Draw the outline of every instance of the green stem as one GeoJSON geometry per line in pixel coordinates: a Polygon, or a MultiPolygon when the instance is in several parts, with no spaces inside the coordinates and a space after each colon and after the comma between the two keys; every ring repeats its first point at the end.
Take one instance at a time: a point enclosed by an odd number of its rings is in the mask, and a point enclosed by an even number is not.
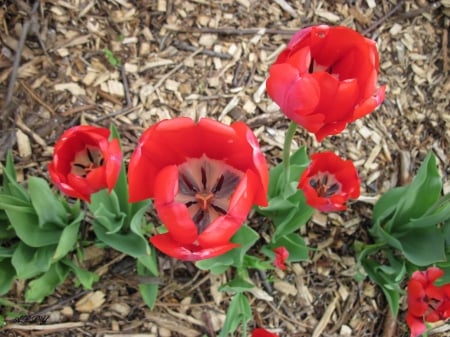
{"type": "Polygon", "coordinates": [[[285,139],[284,143],[283,156],[283,163],[284,167],[285,179],[286,185],[289,181],[290,169],[290,151],[293,138],[294,135],[297,128],[297,124],[296,123],[291,121],[288,128],[285,139]]]}

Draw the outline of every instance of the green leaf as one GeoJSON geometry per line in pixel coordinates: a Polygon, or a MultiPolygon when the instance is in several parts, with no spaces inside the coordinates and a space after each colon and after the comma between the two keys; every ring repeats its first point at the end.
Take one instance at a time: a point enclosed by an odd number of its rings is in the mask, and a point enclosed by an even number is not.
{"type": "Polygon", "coordinates": [[[13,282],[16,277],[16,272],[14,268],[11,263],[11,259],[2,259],[4,260],[0,260],[0,271],[1,269],[0,278],[0,296],[6,294],[10,289],[13,282]]]}
{"type": "MultiPolygon", "coordinates": [[[[151,309],[153,309],[157,298],[158,288],[158,283],[142,283],[138,285],[142,297],[147,306],[151,309]]],[[[154,273],[138,260],[137,263],[137,271],[139,276],[146,276],[153,277],[158,276],[158,273],[154,273]]],[[[152,255],[154,256],[156,255],[153,250],[152,255]]],[[[156,259],[154,263],[156,266],[156,259]]]]}
{"type": "Polygon", "coordinates": [[[38,227],[38,218],[36,214],[7,208],[6,213],[18,237],[26,244],[31,247],[42,247],[50,245],[56,245],[58,242],[62,231],[58,228],[44,230],[38,227]]]}
{"type": "Polygon", "coordinates": [[[29,199],[28,193],[26,191],[21,185],[17,183],[16,173],[12,153],[11,151],[8,151],[6,159],[6,165],[3,170],[3,191],[7,194],[27,202],[29,199]]]}
{"type": "Polygon", "coordinates": [[[94,221],[93,225],[94,231],[97,237],[103,242],[107,245],[121,252],[134,257],[137,258],[144,255],[148,255],[149,244],[145,241],[143,241],[141,237],[132,232],[124,234],[114,233],[116,234],[109,234],[106,228],[99,223],[98,221],[94,221]]]}
{"type": "Polygon", "coordinates": [[[246,335],[246,327],[248,323],[252,317],[251,308],[248,300],[244,293],[236,293],[233,298],[228,308],[226,318],[222,329],[220,333],[219,337],[225,337],[229,335],[233,335],[236,330],[241,323],[242,326],[242,336],[245,337],[246,335]]]}
{"type": "Polygon", "coordinates": [[[305,261],[309,258],[308,254],[309,250],[303,238],[299,235],[295,233],[291,233],[291,234],[283,236],[278,239],[272,244],[270,246],[274,248],[277,247],[284,246],[288,250],[289,254],[287,261],[290,262],[305,261]]]}
{"type": "Polygon", "coordinates": [[[13,255],[11,260],[12,264],[16,270],[18,279],[28,279],[34,277],[39,274],[46,271],[50,268],[52,257],[56,247],[54,246],[49,246],[37,248],[29,247],[24,242],[20,242],[17,247],[13,255]]]}
{"type": "Polygon", "coordinates": [[[230,241],[241,245],[222,255],[209,259],[202,260],[196,262],[196,265],[199,269],[211,271],[214,274],[220,274],[227,270],[229,266],[235,266],[237,269],[243,265],[244,257],[246,253],[254,244],[258,240],[259,236],[255,231],[246,225],[243,225],[230,241]]]}
{"type": "Polygon", "coordinates": [[[28,302],[40,302],[47,296],[53,294],[57,286],[63,283],[67,276],[70,271],[68,267],[60,263],[54,263],[50,268],[45,274],[38,278],[30,282],[28,289],[25,294],[25,300],[28,302]]]}
{"type": "Polygon", "coordinates": [[[398,238],[402,246],[402,251],[406,258],[412,263],[418,266],[428,266],[446,260],[445,251],[445,238],[441,230],[436,227],[430,227],[428,228],[410,229],[399,237],[398,238]]]}
{"type": "Polygon", "coordinates": [[[145,219],[144,216],[147,209],[150,204],[150,200],[145,200],[147,201],[140,202],[139,205],[141,207],[134,209],[134,213],[130,223],[130,228],[131,232],[135,233],[138,237],[140,237],[145,244],[148,249],[147,250],[147,254],[150,254],[150,245],[148,244],[148,240],[144,237],[143,233],[142,228],[145,223],[145,219]]]}
{"type": "Polygon", "coordinates": [[[403,278],[405,273],[405,269],[404,265],[397,265],[393,267],[384,266],[373,260],[369,259],[364,259],[361,261],[365,270],[373,282],[379,285],[385,296],[387,300],[389,306],[394,316],[398,316],[397,315],[399,308],[399,300],[402,293],[402,289],[400,286],[401,281],[403,278]]]}
{"type": "Polygon", "coordinates": [[[239,275],[237,275],[230,281],[223,285],[219,287],[219,291],[227,292],[240,293],[242,292],[251,290],[255,286],[253,284],[247,281],[239,275]]]}
{"type": "Polygon", "coordinates": [[[92,289],[93,285],[93,283],[97,282],[99,279],[99,275],[96,274],[88,271],[79,267],[68,258],[61,259],[61,263],[69,267],[73,272],[78,280],[82,285],[85,289],[92,289]]]}
{"type": "Polygon", "coordinates": [[[57,246],[53,256],[52,261],[54,262],[66,256],[69,252],[73,250],[75,245],[79,238],[78,233],[80,224],[84,217],[84,213],[80,213],[78,217],[71,224],[64,228],[62,232],[57,246]]]}
{"type": "Polygon", "coordinates": [[[40,228],[46,228],[46,225],[53,224],[63,228],[67,225],[68,215],[65,208],[59,199],[54,194],[51,190],[48,184],[44,179],[36,177],[30,177],[28,183],[28,189],[32,204],[39,220],[38,224],[40,228]]]}
{"type": "Polygon", "coordinates": [[[99,223],[107,229],[108,234],[112,234],[117,233],[122,229],[125,222],[126,217],[126,213],[121,211],[118,198],[114,190],[109,193],[105,190],[101,190],[91,196],[91,202],[89,208],[94,215],[95,219],[99,223]]]}

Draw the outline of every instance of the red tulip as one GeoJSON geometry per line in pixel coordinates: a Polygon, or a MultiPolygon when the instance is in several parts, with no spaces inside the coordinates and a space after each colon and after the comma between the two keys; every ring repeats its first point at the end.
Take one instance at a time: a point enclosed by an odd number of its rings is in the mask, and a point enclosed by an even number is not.
{"type": "Polygon", "coordinates": [[[249,128],[241,121],[228,126],[209,119],[201,119],[197,124],[189,118],[177,118],[159,122],[144,132],[130,160],[128,175],[130,201],[134,202],[153,197],[157,214],[167,229],[167,233],[153,236],[150,240],[153,245],[165,253],[178,259],[194,261],[213,257],[224,253],[237,246],[229,240],[243,224],[253,204],[267,206],[268,172],[267,165],[256,138],[249,128]]]}
{"type": "Polygon", "coordinates": [[[360,184],[356,168],[351,160],[344,160],[330,151],[311,155],[311,162],[308,167],[302,174],[299,181],[298,188],[302,189],[306,198],[307,204],[323,212],[346,210],[345,202],[350,198],[355,199],[359,197],[360,193],[360,184]]]}
{"type": "Polygon", "coordinates": [[[349,28],[336,26],[318,25],[305,28],[296,33],[291,39],[286,49],[280,54],[275,62],[270,68],[270,75],[266,84],[268,95],[276,102],[287,117],[305,128],[310,132],[314,133],[319,142],[328,135],[339,134],[347,124],[370,113],[383,102],[385,94],[385,86],[377,87],[379,60],[375,42],[364,37],[357,32],[349,28]]]}
{"type": "Polygon", "coordinates": [[[50,176],[55,185],[64,193],[72,197],[81,199],[90,202],[90,198],[91,194],[105,188],[110,192],[115,185],[121,169],[122,161],[122,155],[118,139],[108,140],[110,133],[109,129],[92,126],[77,126],[66,130],[57,142],[54,149],[53,159],[48,168],[50,176]]]}
{"type": "Polygon", "coordinates": [[[262,328],[255,328],[252,333],[252,337],[278,337],[278,335],[270,332],[262,328]]]}
{"type": "Polygon", "coordinates": [[[278,268],[282,270],[285,270],[286,268],[286,261],[289,255],[289,251],[283,246],[273,249],[273,250],[275,254],[274,265],[278,268]]]}
{"type": "Polygon", "coordinates": [[[439,287],[433,283],[445,273],[437,267],[430,267],[425,271],[417,271],[413,273],[408,284],[407,295],[408,308],[406,320],[411,332],[411,337],[415,337],[419,336],[426,331],[426,327],[425,322],[434,322],[446,319],[450,317],[450,284],[439,287]]]}

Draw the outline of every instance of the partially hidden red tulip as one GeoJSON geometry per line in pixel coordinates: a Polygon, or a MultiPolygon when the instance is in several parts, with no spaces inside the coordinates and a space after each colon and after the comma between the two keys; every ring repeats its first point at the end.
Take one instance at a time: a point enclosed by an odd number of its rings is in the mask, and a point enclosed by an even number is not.
{"type": "Polygon", "coordinates": [[[252,333],[252,337],[278,337],[278,335],[270,332],[265,329],[261,328],[255,328],[252,333]]]}
{"type": "Polygon", "coordinates": [[[345,204],[348,199],[357,199],[360,194],[360,182],[356,168],[351,160],[344,160],[332,152],[326,151],[327,152],[316,153],[311,155],[311,162],[307,168],[302,174],[299,181],[298,188],[303,189],[307,204],[322,212],[339,211],[347,209],[345,204]]]}
{"type": "Polygon", "coordinates": [[[434,267],[430,267],[425,271],[417,271],[413,273],[409,282],[408,281],[407,296],[408,309],[406,319],[411,332],[411,337],[415,337],[419,336],[426,331],[426,327],[425,322],[435,322],[444,320],[450,317],[450,284],[439,286],[433,284],[439,278],[445,274],[440,268],[434,267]]]}
{"type": "Polygon", "coordinates": [[[345,128],[347,124],[370,113],[383,102],[385,95],[385,86],[377,87],[379,58],[375,42],[362,36],[357,32],[347,27],[337,26],[318,25],[305,28],[295,34],[269,70],[270,74],[266,84],[268,95],[275,101],[286,116],[315,135],[319,142],[328,135],[334,135],[339,133],[345,128]]]}
{"type": "Polygon", "coordinates": [[[149,241],[157,248],[168,255],[179,259],[193,261],[214,257],[222,254],[236,247],[230,239],[243,224],[253,204],[267,206],[268,172],[267,165],[256,138],[247,125],[242,122],[236,122],[228,126],[210,119],[202,119],[196,124],[192,119],[183,117],[169,120],[164,120],[152,126],[143,133],[135,150],[131,157],[128,172],[130,201],[134,202],[153,197],[157,214],[167,229],[167,233],[155,235],[149,241]]]}
{"type": "Polygon", "coordinates": [[[286,261],[289,256],[289,251],[283,246],[281,246],[274,249],[273,250],[274,254],[275,253],[274,265],[278,268],[282,270],[285,270],[286,268],[286,261]]]}
{"type": "Polygon", "coordinates": [[[52,181],[62,192],[71,197],[78,198],[90,202],[90,198],[91,194],[103,189],[107,188],[109,192],[114,188],[120,172],[122,163],[122,155],[118,139],[109,140],[110,132],[107,128],[83,125],[70,128],[64,132],[57,142],[54,148],[53,160],[48,167],[49,173],[52,181]]]}

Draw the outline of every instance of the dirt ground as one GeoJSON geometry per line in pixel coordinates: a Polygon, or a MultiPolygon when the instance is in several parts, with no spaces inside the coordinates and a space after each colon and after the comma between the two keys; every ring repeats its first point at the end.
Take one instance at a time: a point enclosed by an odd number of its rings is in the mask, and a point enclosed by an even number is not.
{"type": "MultiPolygon", "coordinates": [[[[127,159],[144,129],[159,120],[179,116],[212,117],[226,123],[244,119],[255,131],[271,166],[279,162],[288,121],[267,96],[264,83],[270,65],[295,31],[308,25],[322,23],[352,27],[377,42],[380,54],[380,84],[387,84],[386,100],[376,112],[348,127],[341,135],[329,137],[320,144],[300,128],[295,137],[296,146],[307,145],[309,152],[328,149],[355,161],[362,181],[362,197],[344,213],[316,214],[302,232],[310,247],[317,248],[311,252],[309,261],[291,264],[285,272],[277,271],[270,275],[252,274],[257,289],[250,296],[254,319],[249,324],[249,331],[258,326],[269,328],[283,336],[302,337],[311,336],[396,337],[409,335],[404,319],[405,302],[397,320],[391,318],[381,291],[367,279],[358,282],[354,279],[356,262],[352,244],[356,239],[367,243],[372,205],[389,188],[409,182],[428,151],[434,151],[438,158],[447,194],[450,189],[449,175],[450,112],[449,43],[450,1],[342,0],[333,1],[313,0],[292,1],[278,0],[147,0],[118,0],[96,1],[72,0],[0,1],[0,117],[0,160],[12,148],[21,180],[30,175],[47,177],[46,165],[51,158],[54,143],[66,128],[83,123],[107,126],[114,123],[121,133],[127,159]]],[[[230,296],[216,290],[230,275],[214,276],[196,269],[194,265],[160,256],[161,285],[156,307],[152,312],[145,306],[137,290],[138,281],[133,261],[112,251],[93,248],[87,266],[103,275],[94,288],[104,294],[104,302],[95,310],[80,312],[75,304],[86,292],[69,280],[41,304],[26,304],[23,299],[24,282],[18,281],[5,297],[32,314],[49,315],[48,322],[39,326],[25,325],[0,332],[0,336],[216,336],[224,319],[230,296]]],[[[450,328],[444,325],[433,336],[448,336],[450,328]]]]}

